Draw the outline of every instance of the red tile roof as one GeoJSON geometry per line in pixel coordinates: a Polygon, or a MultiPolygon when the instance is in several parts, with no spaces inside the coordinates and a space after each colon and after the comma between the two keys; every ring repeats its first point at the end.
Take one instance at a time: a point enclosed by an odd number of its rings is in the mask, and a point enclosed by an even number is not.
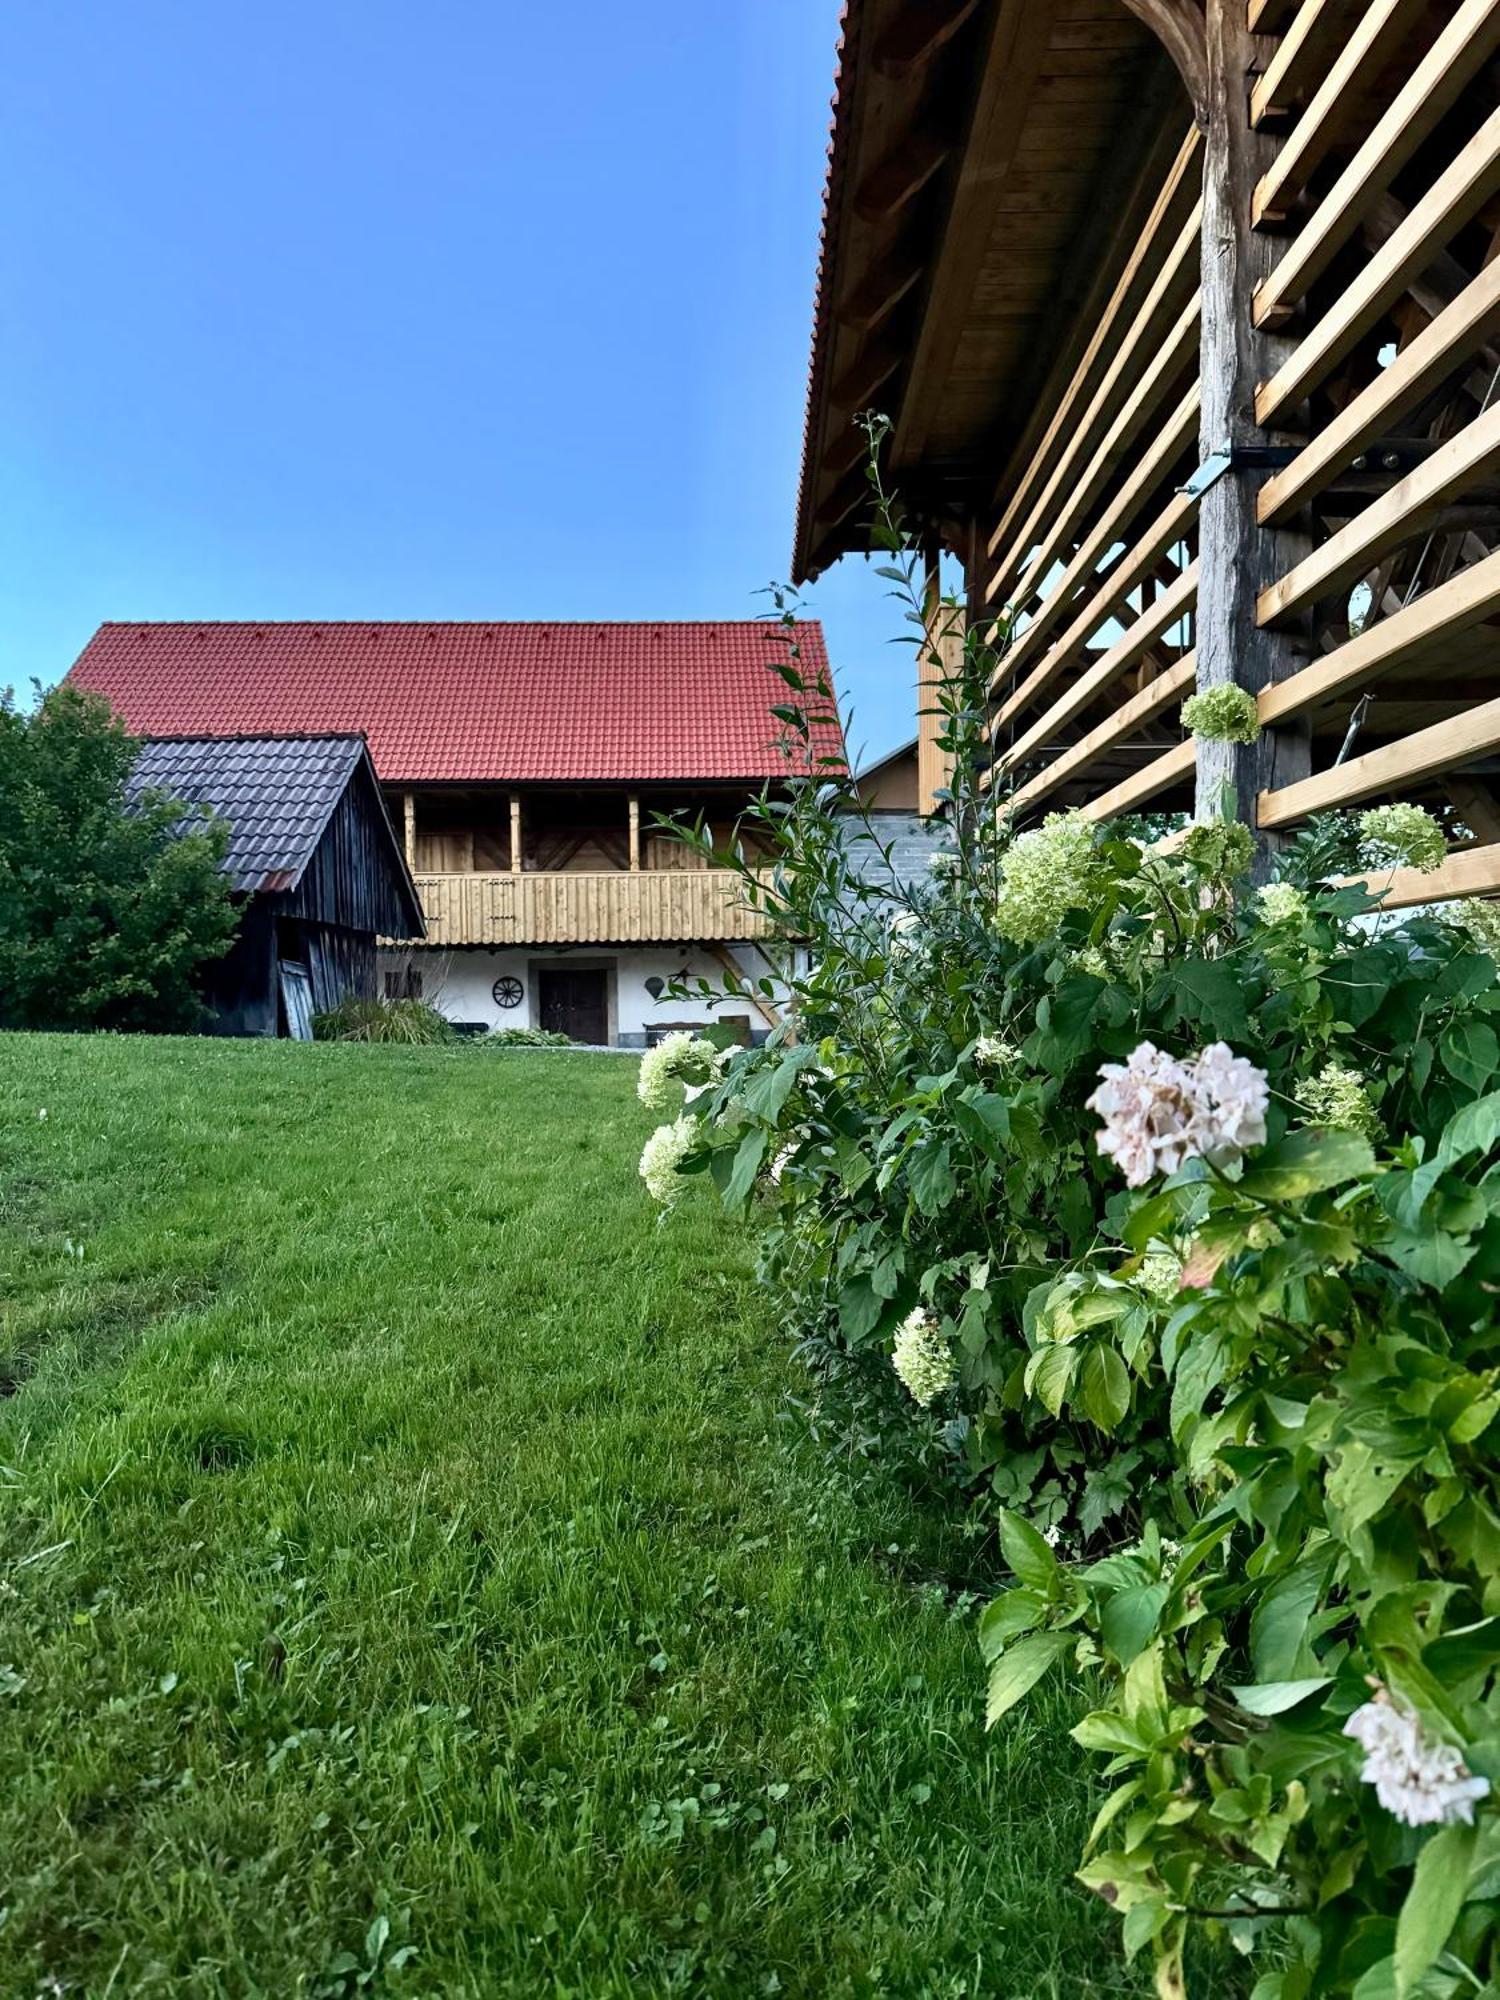
{"type": "MultiPolygon", "coordinates": [[[[105,695],[133,733],[151,736],[363,731],[379,775],[387,781],[672,781],[760,779],[785,775],[771,704],[792,697],[769,663],[789,656],[782,627],[762,621],[726,622],[419,622],[105,623],[67,676],[70,684],[105,695]]],[[[822,627],[805,620],[799,628],[804,673],[827,675],[822,627]]],[[[821,730],[821,752],[842,752],[838,725],[821,730]]]]}

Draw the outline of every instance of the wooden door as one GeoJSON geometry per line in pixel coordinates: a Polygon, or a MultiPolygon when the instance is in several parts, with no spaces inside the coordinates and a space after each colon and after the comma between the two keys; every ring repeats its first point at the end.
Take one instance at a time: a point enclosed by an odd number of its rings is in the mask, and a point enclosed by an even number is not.
{"type": "Polygon", "coordinates": [[[544,1029],[566,1033],[576,1042],[605,1046],[608,1040],[608,1012],[607,975],[604,971],[558,967],[542,969],[538,972],[540,1024],[544,1029]]]}

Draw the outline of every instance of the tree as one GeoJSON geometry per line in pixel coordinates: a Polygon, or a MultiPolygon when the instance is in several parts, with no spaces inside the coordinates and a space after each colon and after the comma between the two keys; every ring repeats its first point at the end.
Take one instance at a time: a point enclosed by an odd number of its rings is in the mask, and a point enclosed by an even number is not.
{"type": "Polygon", "coordinates": [[[99,698],[64,687],[46,696],[30,714],[20,712],[10,691],[0,692],[0,1028],[191,1030],[206,1016],[195,978],[201,966],[228,950],[239,916],[220,868],[229,832],[204,812],[152,793],[130,801],[126,784],[141,748],[99,698]]]}

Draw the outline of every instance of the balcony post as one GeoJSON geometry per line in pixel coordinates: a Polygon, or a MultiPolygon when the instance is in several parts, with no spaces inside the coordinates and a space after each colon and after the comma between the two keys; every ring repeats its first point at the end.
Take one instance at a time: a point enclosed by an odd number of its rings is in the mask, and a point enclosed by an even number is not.
{"type": "Polygon", "coordinates": [[[415,870],[416,848],[416,819],[414,794],[409,790],[403,794],[404,826],[404,855],[409,870],[415,870]]]}
{"type": "Polygon", "coordinates": [[[510,841],[510,873],[517,874],[522,872],[522,820],[520,794],[512,792],[509,797],[510,841]]]}
{"type": "Polygon", "coordinates": [[[629,864],[631,872],[639,872],[641,867],[641,850],[640,803],[638,795],[631,794],[628,801],[629,809],[629,864]]]}

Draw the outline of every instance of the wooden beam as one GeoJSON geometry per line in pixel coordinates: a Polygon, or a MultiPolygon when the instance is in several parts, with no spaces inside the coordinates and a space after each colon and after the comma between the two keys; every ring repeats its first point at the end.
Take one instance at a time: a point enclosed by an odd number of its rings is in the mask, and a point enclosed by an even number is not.
{"type": "Polygon", "coordinates": [[[1006,5],[993,10],[974,65],[978,84],[962,144],[947,214],[937,238],[931,273],[890,453],[893,465],[920,463],[972,304],[974,291],[993,232],[997,189],[1012,166],[1026,125],[1025,110],[1049,47],[1050,27],[1046,8],[1006,5]]]}
{"type": "Polygon", "coordinates": [[[1465,87],[1500,46],[1500,13],[1491,0],[1464,0],[1454,17],[1400,88],[1373,129],[1257,294],[1257,321],[1262,324],[1290,309],[1324,270],[1465,87]]]}
{"type": "Polygon", "coordinates": [[[1322,428],[1294,461],[1268,479],[1259,496],[1258,511],[1263,524],[1281,519],[1303,504],[1343,466],[1437,388],[1500,329],[1500,262],[1498,258],[1397,354],[1394,360],[1322,428]]]}
{"type": "Polygon", "coordinates": [[[744,997],[771,1029],[781,1026],[782,1016],[772,1003],[757,992],[727,945],[710,940],[704,942],[703,949],[726,969],[741,991],[734,997],[744,997]]]}
{"type": "Polygon", "coordinates": [[[1192,607],[1199,584],[1198,564],[1194,563],[1134,621],[1113,646],[1083,674],[999,757],[999,764],[1006,770],[1015,769],[1033,751],[1052,738],[1143,656],[1192,607]]]}
{"type": "Polygon", "coordinates": [[[877,73],[894,80],[902,80],[926,65],[963,26],[975,10],[978,0],[949,0],[946,6],[934,4],[902,12],[876,41],[873,53],[873,63],[877,73]]]}
{"type": "MultiPolygon", "coordinates": [[[[1302,400],[1328,374],[1433,257],[1500,187],[1500,111],[1498,107],[1445,171],[1343,291],[1276,372],[1256,391],[1255,404],[1258,421],[1267,423],[1302,400]]],[[[1257,324],[1266,319],[1257,302],[1257,324]]]]}
{"type": "Polygon", "coordinates": [[[962,611],[942,599],[939,550],[934,543],[926,550],[923,610],[926,630],[920,651],[918,681],[917,750],[918,812],[928,818],[940,809],[937,793],[948,788],[952,779],[952,755],[941,747],[938,739],[946,733],[946,720],[941,701],[943,690],[960,666],[964,642],[962,611]]]}
{"type": "Polygon", "coordinates": [[[1253,187],[1250,216],[1255,227],[1285,215],[1310,176],[1346,128],[1349,109],[1375,69],[1403,45],[1421,18],[1428,0],[1371,0],[1290,134],[1253,187]]]}
{"type": "Polygon", "coordinates": [[[1033,805],[1085,770],[1100,756],[1119,746],[1135,732],[1192,691],[1196,670],[1195,657],[1189,653],[1113,712],[1110,716],[1013,793],[1007,803],[1016,810],[1033,805]]]}
{"type": "Polygon", "coordinates": [[[1292,570],[1261,593],[1256,612],[1262,625],[1290,616],[1362,576],[1384,554],[1425,529],[1435,511],[1458,499],[1500,463],[1500,407],[1497,403],[1448,440],[1413,471],[1326,540],[1292,570]]]}
{"type": "Polygon", "coordinates": [[[1196,122],[1205,126],[1210,93],[1208,51],[1202,0],[1123,0],[1126,7],[1149,28],[1170,54],[1192,105],[1196,122]]]}
{"type": "Polygon", "coordinates": [[[631,793],[628,799],[629,829],[629,869],[633,874],[641,871],[641,819],[640,800],[637,794],[631,793]]]}
{"type": "Polygon", "coordinates": [[[403,793],[404,843],[405,858],[409,871],[415,869],[416,843],[416,822],[415,799],[413,792],[408,790],[403,793]]]}
{"type": "Polygon", "coordinates": [[[513,791],[509,797],[510,855],[510,873],[517,874],[522,873],[522,812],[520,795],[513,791]]]}
{"type": "Polygon", "coordinates": [[[1488,842],[1500,841],[1500,803],[1489,785],[1477,779],[1461,775],[1450,775],[1443,781],[1443,789],[1476,840],[1488,842]]]}
{"type": "MultiPolygon", "coordinates": [[[[1272,356],[1268,340],[1252,326],[1250,306],[1256,284],[1271,264],[1272,245],[1250,227],[1250,194],[1272,142],[1251,128],[1245,80],[1254,67],[1255,45],[1246,25],[1245,0],[1207,0],[1211,101],[1206,140],[1203,231],[1200,450],[1202,457],[1265,443],[1253,411],[1255,383],[1272,356]]],[[[1199,506],[1199,569],[1196,633],[1197,685],[1204,690],[1232,684],[1255,694],[1291,674],[1299,663],[1290,638],[1255,624],[1257,597],[1307,548],[1304,538],[1287,538],[1261,528],[1255,508],[1265,472],[1249,463],[1231,467],[1207,487],[1199,506]]],[[[1299,724],[1289,729],[1265,730],[1253,745],[1201,741],[1196,748],[1196,818],[1212,822],[1226,811],[1254,828],[1256,795],[1273,781],[1298,777],[1310,768],[1309,732],[1299,724]]]]}
{"type": "Polygon", "coordinates": [[[1500,893],[1500,845],[1480,845],[1453,851],[1438,869],[1425,873],[1411,868],[1340,878],[1332,886],[1365,886],[1372,895],[1379,895],[1384,909],[1407,907],[1500,893]]]}
{"type": "Polygon", "coordinates": [[[1347,695],[1393,669],[1430,659],[1457,635],[1500,615],[1500,555],[1497,551],[1375,623],[1328,654],[1258,696],[1263,726],[1305,712],[1339,695],[1347,695]]]}
{"type": "Polygon", "coordinates": [[[866,174],[853,195],[853,209],[862,220],[875,225],[886,220],[906,205],[947,161],[954,147],[950,135],[933,130],[903,133],[883,159],[866,174]]]}
{"type": "Polygon", "coordinates": [[[872,267],[861,282],[835,309],[835,318],[853,331],[866,332],[881,321],[919,280],[925,270],[925,259],[911,254],[893,254],[872,267]]]}
{"type": "Polygon", "coordinates": [[[1136,809],[1172,786],[1191,778],[1195,768],[1196,744],[1190,739],[1167,751],[1082,808],[1086,817],[1095,822],[1100,822],[1136,809]]]}
{"type": "Polygon", "coordinates": [[[1324,41],[1334,30],[1345,8],[1345,0],[1303,0],[1296,15],[1252,89],[1250,103],[1252,124],[1258,127],[1268,118],[1284,117],[1294,109],[1318,59],[1324,41]]]}
{"type": "Polygon", "coordinates": [[[1262,793],[1259,803],[1261,825],[1281,827],[1316,812],[1351,805],[1386,792],[1405,793],[1420,779],[1467,765],[1500,749],[1500,699],[1496,699],[1318,774],[1262,793]]]}
{"type": "Polygon", "coordinates": [[[863,340],[855,357],[841,372],[831,385],[828,399],[830,412],[854,412],[865,408],[877,392],[899,368],[905,356],[905,344],[881,335],[863,340]]]}

